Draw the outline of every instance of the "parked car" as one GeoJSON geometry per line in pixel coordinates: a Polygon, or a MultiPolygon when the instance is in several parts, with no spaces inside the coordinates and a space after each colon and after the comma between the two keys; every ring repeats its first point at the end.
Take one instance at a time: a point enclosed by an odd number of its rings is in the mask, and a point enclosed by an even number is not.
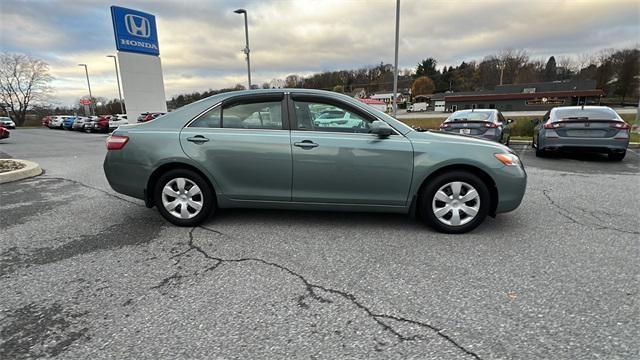
{"type": "Polygon", "coordinates": [[[119,126],[128,124],[127,115],[125,114],[117,114],[112,116],[111,116],[109,120],[109,131],[115,130],[119,126]]]}
{"type": "Polygon", "coordinates": [[[0,139],[10,138],[10,131],[6,129],[3,125],[0,125],[0,139]]]}
{"type": "Polygon", "coordinates": [[[93,132],[105,132],[103,133],[109,132],[110,128],[110,123],[112,116],[113,115],[102,115],[97,117],[97,119],[93,121],[93,128],[90,130],[93,132]]]}
{"type": "Polygon", "coordinates": [[[90,118],[82,116],[77,116],[72,126],[72,130],[83,131],[85,122],[90,118]]]}
{"type": "Polygon", "coordinates": [[[251,207],[263,208],[390,212],[416,214],[437,230],[448,233],[463,233],[477,227],[486,216],[511,211],[519,206],[526,189],[526,173],[517,155],[507,147],[487,140],[441,132],[418,132],[389,116],[353,98],[332,92],[304,89],[266,89],[223,93],[192,103],[151,122],[120,126],[107,140],[107,152],[103,167],[110,186],[117,192],[144,200],[148,207],[156,206],[167,221],[180,226],[194,226],[201,223],[218,208],[251,207]],[[313,120],[320,110],[329,107],[349,114],[365,123],[361,128],[340,124],[318,127],[313,120]]]}
{"type": "Polygon", "coordinates": [[[156,118],[166,114],[167,113],[161,112],[146,112],[148,113],[143,113],[137,118],[137,122],[145,122],[150,121],[156,118]]]}
{"type": "Polygon", "coordinates": [[[41,121],[43,126],[48,127],[49,127],[49,124],[51,120],[51,116],[44,116],[41,121]]]}
{"type": "Polygon", "coordinates": [[[542,157],[549,151],[560,151],[564,150],[585,151],[607,153],[610,160],[615,161],[624,160],[630,139],[630,126],[611,108],[604,106],[567,106],[554,108],[545,114],[542,121],[534,120],[535,125],[532,145],[536,150],[536,156],[542,157]]]}
{"type": "Polygon", "coordinates": [[[63,129],[63,124],[65,119],[66,119],[73,116],[70,115],[58,115],[52,117],[50,122],[49,123],[49,128],[62,129],[63,129]]]}
{"type": "Polygon", "coordinates": [[[66,117],[63,121],[63,129],[69,130],[73,130],[73,126],[75,122],[78,117],[76,116],[68,116],[70,117],[66,117]]]}
{"type": "Polygon", "coordinates": [[[101,117],[97,116],[89,116],[88,119],[85,120],[83,124],[83,130],[86,132],[93,132],[94,126],[95,126],[95,122],[101,117]]]}
{"type": "Polygon", "coordinates": [[[440,126],[440,130],[446,132],[459,133],[459,134],[475,136],[502,143],[508,146],[510,142],[510,136],[511,132],[510,125],[513,121],[510,119],[505,119],[501,112],[495,109],[473,109],[469,110],[461,110],[453,112],[440,126]]]}
{"type": "Polygon", "coordinates": [[[8,129],[15,129],[16,127],[16,125],[12,119],[8,117],[0,117],[0,125],[3,126],[8,129]]]}
{"type": "Polygon", "coordinates": [[[338,126],[348,128],[361,127],[365,125],[362,119],[348,112],[340,111],[324,111],[318,115],[314,120],[314,125],[318,127],[331,127],[338,126]]]}

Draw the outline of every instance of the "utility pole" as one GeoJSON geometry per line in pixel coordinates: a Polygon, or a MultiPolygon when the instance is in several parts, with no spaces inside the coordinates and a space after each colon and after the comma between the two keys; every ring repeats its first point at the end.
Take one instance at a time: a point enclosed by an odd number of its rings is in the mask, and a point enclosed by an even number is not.
{"type": "Polygon", "coordinates": [[[89,106],[90,108],[90,115],[95,115],[95,113],[93,105],[93,99],[91,91],[90,83],[89,78],[87,65],[85,64],[78,64],[78,66],[82,66],[84,67],[87,81],[88,88],[90,99],[91,102],[89,106]]]}
{"type": "Polygon", "coordinates": [[[248,83],[248,88],[250,91],[251,87],[251,81],[250,58],[249,38],[248,33],[248,26],[247,11],[244,9],[238,9],[233,12],[235,13],[244,15],[245,29],[246,46],[243,50],[246,56],[247,65],[248,83]]]}
{"type": "Polygon", "coordinates": [[[396,15],[395,38],[395,49],[394,72],[393,95],[393,116],[396,117],[397,115],[397,102],[398,80],[398,60],[399,38],[399,24],[400,4],[400,0],[396,0],[396,15]]]}
{"type": "Polygon", "coordinates": [[[120,104],[121,114],[125,114],[124,110],[124,106],[121,91],[119,76],[118,67],[116,56],[112,55],[107,55],[107,57],[110,57],[114,59],[115,68],[116,76],[117,81],[119,98],[120,104]]]}

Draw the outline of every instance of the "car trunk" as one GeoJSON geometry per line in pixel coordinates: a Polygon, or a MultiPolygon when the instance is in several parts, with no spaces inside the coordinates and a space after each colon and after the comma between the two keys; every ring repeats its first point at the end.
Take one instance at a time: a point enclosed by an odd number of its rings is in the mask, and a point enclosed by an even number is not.
{"type": "Polygon", "coordinates": [[[615,124],[624,124],[624,122],[613,120],[602,120],[583,118],[577,118],[573,119],[564,119],[560,121],[552,123],[553,129],[555,130],[559,137],[576,138],[607,138],[614,137],[621,129],[615,127],[615,124]]]}
{"type": "Polygon", "coordinates": [[[484,121],[451,121],[443,124],[442,130],[449,132],[471,135],[483,135],[489,128],[492,122],[484,121]]]}

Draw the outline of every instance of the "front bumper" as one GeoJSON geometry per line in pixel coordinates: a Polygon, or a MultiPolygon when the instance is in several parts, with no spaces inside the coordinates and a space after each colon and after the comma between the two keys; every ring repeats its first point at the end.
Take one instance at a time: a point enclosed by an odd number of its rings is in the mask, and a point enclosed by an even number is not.
{"type": "Polygon", "coordinates": [[[496,213],[505,213],[516,209],[521,203],[526,190],[527,179],[527,175],[523,165],[517,166],[506,166],[499,169],[495,170],[494,175],[498,196],[498,203],[496,209],[496,213]]]}

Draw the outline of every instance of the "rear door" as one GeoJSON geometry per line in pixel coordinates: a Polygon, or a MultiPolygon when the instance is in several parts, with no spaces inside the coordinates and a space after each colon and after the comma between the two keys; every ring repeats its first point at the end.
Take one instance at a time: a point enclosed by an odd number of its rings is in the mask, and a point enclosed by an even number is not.
{"type": "Polygon", "coordinates": [[[291,141],[293,157],[293,170],[292,201],[301,202],[406,206],[413,170],[413,147],[409,140],[397,133],[384,139],[368,132],[371,124],[376,119],[362,110],[329,97],[314,95],[293,94],[289,112],[296,120],[292,122],[291,141]],[[329,111],[344,112],[349,120],[329,124],[316,118],[329,111]]]}
{"type": "Polygon", "coordinates": [[[185,153],[208,170],[220,188],[215,189],[229,198],[239,200],[284,201],[291,201],[292,160],[288,117],[283,107],[284,97],[283,93],[250,95],[231,98],[202,114],[181,131],[180,142],[185,153]]]}

